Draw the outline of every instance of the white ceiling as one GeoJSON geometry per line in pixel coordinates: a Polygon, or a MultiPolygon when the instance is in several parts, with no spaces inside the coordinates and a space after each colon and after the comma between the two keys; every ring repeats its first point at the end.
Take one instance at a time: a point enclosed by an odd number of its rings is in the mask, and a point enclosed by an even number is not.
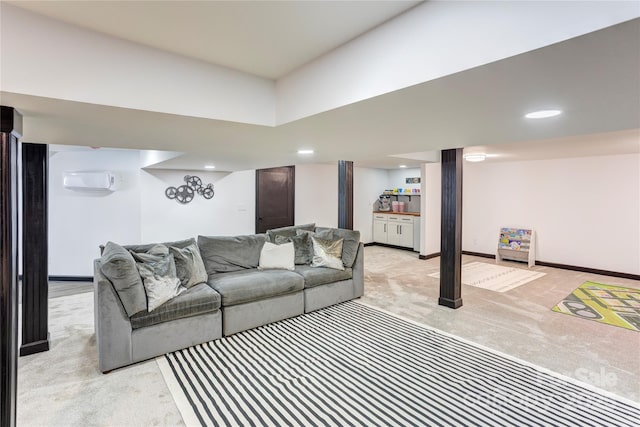
{"type": "Polygon", "coordinates": [[[211,162],[224,171],[269,167],[308,162],[331,162],[341,159],[352,160],[359,166],[392,168],[402,163],[411,166],[422,162],[420,153],[446,148],[482,146],[488,152],[499,155],[502,147],[512,154],[519,151],[518,159],[565,157],[571,152],[576,157],[637,152],[640,144],[636,133],[615,144],[601,142],[585,135],[640,129],[640,18],[541,49],[346,106],[277,127],[260,126],[172,115],[6,93],[2,93],[3,103],[18,107],[28,118],[24,141],[90,146],[165,150],[189,153],[156,166],[166,168],[198,169],[211,162]],[[561,116],[532,122],[523,118],[524,112],[547,107],[559,107],[565,111],[561,116]],[[312,147],[317,152],[312,156],[298,156],[297,149],[312,147]],[[538,145],[544,149],[533,150],[531,144],[541,140],[553,140],[557,142],[538,145]],[[412,152],[409,160],[389,156],[412,152]]]}
{"type": "Polygon", "coordinates": [[[58,20],[123,39],[267,78],[276,79],[406,11],[422,2],[401,0],[385,1],[341,1],[6,1],[11,4],[58,20]]]}

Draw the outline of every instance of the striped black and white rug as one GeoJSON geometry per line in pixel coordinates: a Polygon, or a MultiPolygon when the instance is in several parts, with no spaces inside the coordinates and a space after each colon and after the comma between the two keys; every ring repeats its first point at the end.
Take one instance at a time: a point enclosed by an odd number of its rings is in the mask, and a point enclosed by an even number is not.
{"type": "Polygon", "coordinates": [[[539,368],[356,302],[348,302],[166,355],[157,359],[164,377],[187,425],[288,426],[465,426],[469,425],[488,426],[502,425],[515,426],[637,426],[640,419],[640,408],[635,404],[598,391],[587,385],[553,375],[539,368]]]}

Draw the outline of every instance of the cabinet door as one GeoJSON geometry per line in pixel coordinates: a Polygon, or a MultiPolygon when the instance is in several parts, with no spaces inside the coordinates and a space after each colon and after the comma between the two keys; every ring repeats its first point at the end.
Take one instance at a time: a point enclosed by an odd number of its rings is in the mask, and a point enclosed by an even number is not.
{"type": "Polygon", "coordinates": [[[388,243],[388,238],[387,227],[388,229],[387,221],[379,220],[373,220],[373,241],[381,243],[388,243]]]}
{"type": "Polygon", "coordinates": [[[389,221],[388,226],[388,232],[387,234],[388,240],[387,242],[392,245],[400,246],[400,233],[401,224],[394,222],[389,221]]]}
{"type": "Polygon", "coordinates": [[[413,228],[413,224],[400,224],[399,227],[398,246],[413,248],[414,244],[413,228]]]}

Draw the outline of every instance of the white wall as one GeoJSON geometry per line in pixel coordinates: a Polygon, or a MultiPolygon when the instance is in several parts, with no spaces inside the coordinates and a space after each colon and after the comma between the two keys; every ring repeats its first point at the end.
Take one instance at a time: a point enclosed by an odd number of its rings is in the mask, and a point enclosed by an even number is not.
{"type": "Polygon", "coordinates": [[[49,159],[49,274],[67,276],[93,276],[93,260],[99,256],[98,246],[110,240],[122,244],[132,244],[178,240],[200,235],[227,235],[252,234],[255,229],[254,215],[255,209],[255,170],[227,173],[186,171],[140,170],[140,152],[123,150],[60,151],[49,159]],[[78,170],[112,170],[122,180],[117,191],[109,193],[84,193],[64,189],[62,184],[63,172],[78,170]],[[165,197],[165,191],[168,186],[178,186],[184,184],[184,175],[197,175],[206,183],[214,183],[215,196],[209,200],[197,195],[191,203],[184,205],[165,197]]]}
{"type": "Polygon", "coordinates": [[[381,169],[364,168],[354,167],[354,171],[353,175],[354,185],[353,228],[361,232],[361,241],[365,243],[369,243],[373,241],[372,234],[372,212],[379,197],[385,189],[389,188],[389,174],[387,170],[381,169]]]}
{"type": "Polygon", "coordinates": [[[440,252],[441,222],[441,163],[426,163],[421,166],[421,174],[422,178],[421,183],[421,241],[420,254],[424,256],[440,252]]]}
{"type": "MultiPolygon", "coordinates": [[[[295,224],[315,223],[319,226],[338,227],[338,164],[305,164],[296,166],[295,224]]],[[[354,229],[361,231],[361,241],[368,243],[372,241],[372,213],[375,203],[382,192],[390,184],[387,170],[382,169],[362,168],[354,167],[354,229]]]]}
{"type": "MultiPolygon", "coordinates": [[[[49,275],[92,276],[92,260],[98,256],[98,246],[109,240],[124,244],[182,239],[200,234],[220,235],[251,234],[254,230],[255,194],[255,171],[246,171],[231,173],[141,170],[138,152],[125,150],[60,151],[50,158],[49,217],[49,275]],[[122,180],[118,191],[100,195],[75,192],[61,187],[64,170],[113,170],[122,180]],[[181,205],[164,197],[166,186],[179,186],[187,174],[200,176],[204,183],[213,182],[215,190],[214,199],[206,200],[197,195],[191,204],[181,205]]],[[[531,227],[537,231],[537,260],[636,274],[640,274],[640,154],[599,157],[477,164],[465,163],[463,187],[463,250],[494,254],[499,228],[504,226],[531,227]]],[[[322,226],[337,226],[338,198],[338,173],[336,164],[296,164],[296,224],[312,222],[322,226]]],[[[371,212],[380,192],[413,171],[354,168],[354,228],[360,230],[363,243],[371,242],[371,212]]],[[[422,214],[421,254],[426,255],[440,251],[440,163],[422,165],[420,170],[422,214]]]]}
{"type": "Polygon", "coordinates": [[[68,276],[93,276],[93,260],[99,257],[98,246],[110,240],[123,244],[138,242],[140,237],[140,226],[139,155],[137,151],[126,151],[96,150],[94,151],[71,151],[59,152],[52,156],[49,161],[49,274],[68,276]],[[63,188],[63,172],[80,170],[111,170],[120,178],[119,190],[112,193],[91,194],[74,191],[63,188]]]}
{"type": "Polygon", "coordinates": [[[140,195],[141,230],[140,242],[158,242],[178,240],[201,235],[232,235],[253,234],[255,230],[255,170],[230,173],[197,171],[141,170],[140,195]],[[184,178],[187,174],[200,177],[204,185],[213,182],[215,194],[211,200],[196,194],[189,204],[181,204],[165,196],[166,187],[176,187],[185,184],[184,178]]]}
{"type": "Polygon", "coordinates": [[[277,124],[285,123],[335,108],[526,52],[638,17],[640,13],[635,2],[591,2],[587,1],[559,2],[533,1],[511,2],[479,1],[475,2],[429,1],[417,6],[411,10],[292,72],[277,81],[277,124]]]}
{"type": "Polygon", "coordinates": [[[494,254],[500,227],[532,227],[537,233],[537,260],[635,274],[640,274],[640,154],[520,162],[475,164],[465,163],[463,185],[463,250],[494,254]]]}
{"type": "Polygon", "coordinates": [[[391,189],[395,188],[410,189],[420,189],[421,187],[419,183],[415,184],[406,184],[406,178],[421,177],[421,172],[420,168],[408,168],[406,169],[392,169],[388,170],[389,181],[388,182],[388,188],[391,189]]]}
{"type": "Polygon", "coordinates": [[[0,85],[3,91],[68,100],[174,114],[263,125],[273,125],[275,121],[275,85],[273,81],[155,49],[87,30],[26,11],[2,2],[0,16],[2,32],[1,42],[2,68],[0,85]]]}
{"type": "Polygon", "coordinates": [[[337,227],[338,221],[338,168],[337,164],[305,164],[295,165],[295,224],[314,223],[318,226],[329,227],[337,227]]]}

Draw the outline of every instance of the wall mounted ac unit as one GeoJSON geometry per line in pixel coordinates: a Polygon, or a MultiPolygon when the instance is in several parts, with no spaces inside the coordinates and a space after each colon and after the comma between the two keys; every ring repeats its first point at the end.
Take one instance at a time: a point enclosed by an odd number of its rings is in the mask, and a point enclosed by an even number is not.
{"type": "Polygon", "coordinates": [[[65,172],[63,178],[63,186],[67,189],[79,191],[115,191],[115,177],[113,173],[109,171],[79,171],[77,172],[65,172]]]}

